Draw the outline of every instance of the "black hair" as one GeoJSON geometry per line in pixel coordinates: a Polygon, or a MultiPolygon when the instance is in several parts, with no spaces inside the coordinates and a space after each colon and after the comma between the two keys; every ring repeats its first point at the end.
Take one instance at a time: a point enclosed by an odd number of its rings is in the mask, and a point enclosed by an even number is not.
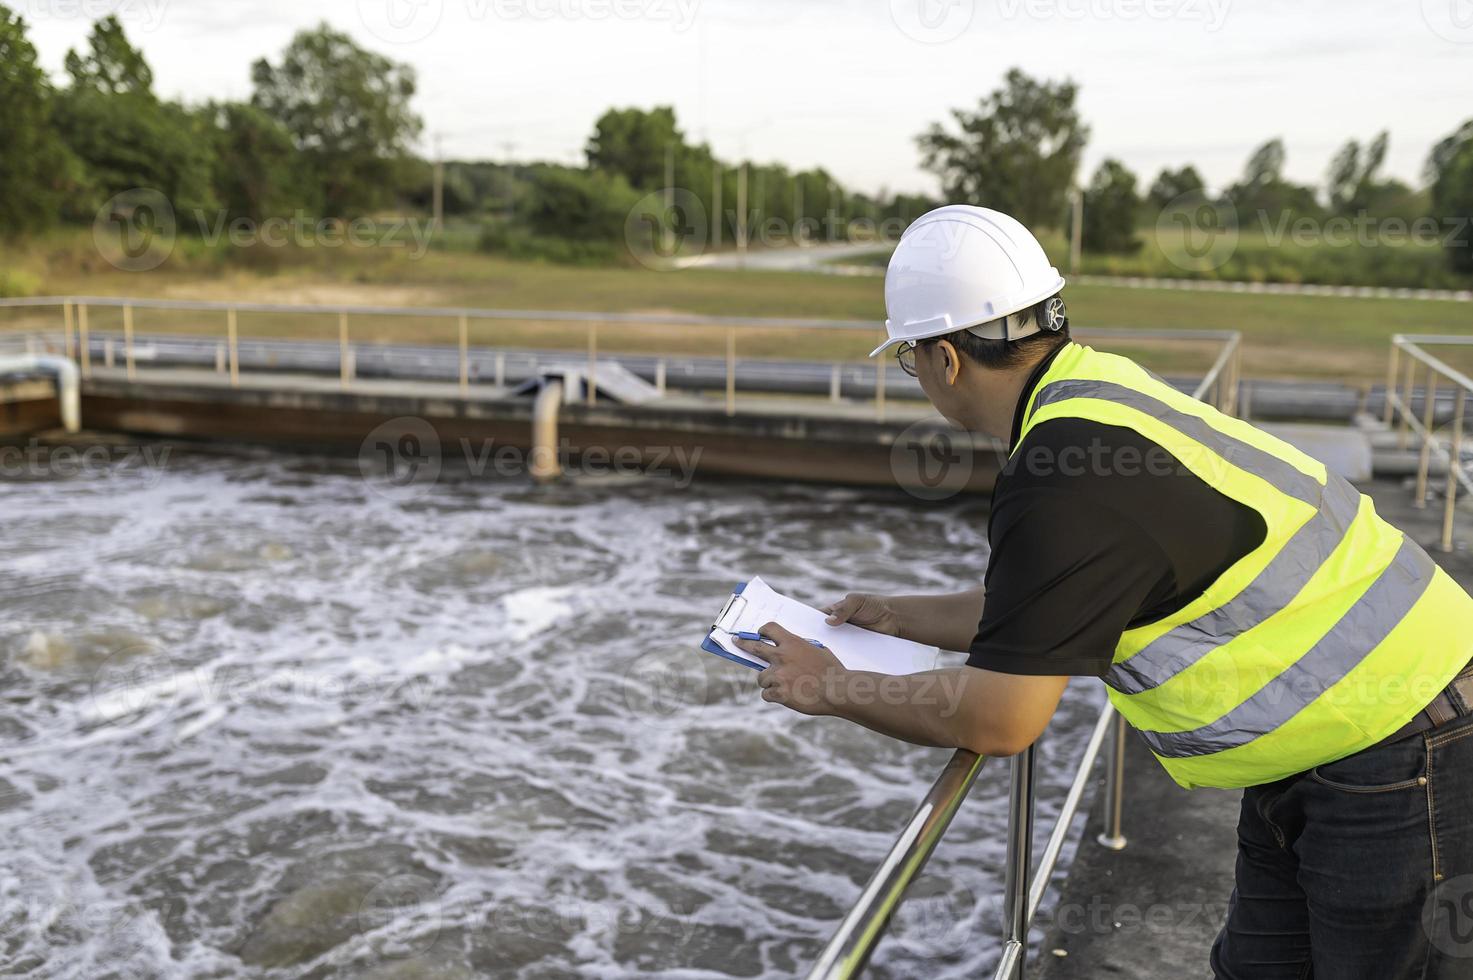
{"type": "MultiPolygon", "coordinates": [[[[1039,360],[1071,339],[1067,319],[1062,329],[1052,332],[1044,330],[1013,341],[982,338],[965,329],[920,343],[933,343],[946,339],[960,352],[984,367],[994,369],[1010,369],[1039,360]]],[[[1024,311],[1024,315],[1035,323],[1042,315],[1046,300],[1024,311]]]]}

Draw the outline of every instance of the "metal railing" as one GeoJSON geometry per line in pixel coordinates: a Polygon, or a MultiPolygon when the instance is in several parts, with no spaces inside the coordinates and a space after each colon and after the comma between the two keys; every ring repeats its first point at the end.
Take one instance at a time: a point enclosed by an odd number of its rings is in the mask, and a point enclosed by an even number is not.
{"type": "Polygon", "coordinates": [[[1453,535],[1459,485],[1468,493],[1473,494],[1473,480],[1463,462],[1463,438],[1468,397],[1473,391],[1473,380],[1422,348],[1436,346],[1473,348],[1473,336],[1397,334],[1393,337],[1390,351],[1383,418],[1385,425],[1397,424],[1399,448],[1406,449],[1414,432],[1420,444],[1413,505],[1424,509],[1429,502],[1431,465],[1434,457],[1446,467],[1440,546],[1445,553],[1454,550],[1453,535]],[[1444,381],[1453,388],[1450,438],[1446,445],[1436,431],[1439,386],[1444,381]],[[1414,409],[1414,393],[1419,368],[1425,368],[1421,418],[1414,409]]]}
{"type": "MultiPolygon", "coordinates": [[[[351,388],[367,355],[389,345],[354,341],[353,326],[365,318],[392,317],[456,322],[455,344],[405,347],[405,359],[440,366],[436,375],[454,379],[464,394],[472,387],[473,367],[489,357],[498,385],[507,377],[509,351],[471,347],[471,325],[478,322],[560,324],[582,328],[587,400],[592,405],[597,393],[599,357],[608,353],[600,335],[600,327],[647,326],[717,331],[725,336],[722,354],[708,359],[721,367],[701,370],[698,383],[723,392],[726,414],[736,415],[740,333],[753,330],[839,330],[881,336],[884,327],[875,321],[738,317],[667,313],[610,313],[469,308],[282,304],[76,296],[0,299],[0,308],[56,309],[65,355],[76,360],[85,380],[91,377],[99,346],[104,365],[114,367],[118,345],[127,376],[136,380],[139,363],[147,359],[163,335],[148,336],[139,328],[140,312],[199,313],[202,330],[215,320],[218,334],[174,334],[176,347],[190,341],[210,348],[204,359],[233,386],[240,386],[243,360],[272,361],[278,350],[289,347],[317,369],[335,372],[344,388],[351,388]],[[336,330],[332,341],[247,338],[244,358],[239,322],[242,313],[330,318],[336,330]],[[121,345],[117,333],[98,330],[92,315],[98,309],[121,310],[121,345]],[[445,360],[453,349],[453,365],[445,360]]],[[[870,399],[876,419],[885,420],[888,398],[924,398],[916,382],[889,368],[889,357],[866,363],[803,364],[805,376],[765,390],[824,392],[837,403],[847,388],[870,399]]],[[[1208,376],[1218,404],[1232,412],[1239,387],[1238,335],[1231,331],[1103,328],[1077,330],[1082,340],[1217,343],[1224,348],[1208,376]]],[[[644,373],[663,394],[671,355],[655,355],[644,373]]],[[[766,371],[786,363],[790,374],[797,362],[760,361],[766,371]]],[[[565,362],[580,355],[571,348],[560,355],[565,362]]],[[[535,357],[538,352],[522,351],[513,356],[535,357]]]]}
{"type": "MultiPolygon", "coordinates": [[[[1024,980],[1029,929],[1050,883],[1102,746],[1108,737],[1111,746],[1105,772],[1105,821],[1097,843],[1113,850],[1123,849],[1124,757],[1127,733],[1125,720],[1107,702],[1098,717],[1036,869],[1032,869],[1036,749],[1032,746],[1010,760],[1009,826],[1003,900],[1003,946],[993,980],[1024,980]]],[[[808,974],[809,980],[844,980],[860,975],[911,883],[916,880],[980,773],[986,758],[959,748],[952,757],[890,849],[808,974]]],[[[1240,334],[1222,333],[1223,346],[1210,369],[1192,395],[1230,412],[1236,404],[1241,356],[1240,334]]]]}

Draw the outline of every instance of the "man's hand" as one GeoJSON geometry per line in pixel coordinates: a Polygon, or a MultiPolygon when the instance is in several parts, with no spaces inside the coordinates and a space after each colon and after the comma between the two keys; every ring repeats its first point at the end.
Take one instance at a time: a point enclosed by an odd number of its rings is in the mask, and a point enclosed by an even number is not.
{"type": "Polygon", "coordinates": [[[900,632],[900,618],[886,597],[872,594],[850,593],[845,598],[821,609],[828,615],[827,623],[832,626],[848,623],[879,633],[898,636],[900,632]]]}
{"type": "Polygon", "coordinates": [[[737,640],[736,645],[746,652],[767,661],[771,665],[757,675],[763,700],[781,704],[805,714],[818,715],[829,713],[828,693],[840,679],[844,669],[832,652],[790,632],[774,622],[768,622],[759,631],[761,635],[776,642],[776,646],[756,641],[737,640]]]}

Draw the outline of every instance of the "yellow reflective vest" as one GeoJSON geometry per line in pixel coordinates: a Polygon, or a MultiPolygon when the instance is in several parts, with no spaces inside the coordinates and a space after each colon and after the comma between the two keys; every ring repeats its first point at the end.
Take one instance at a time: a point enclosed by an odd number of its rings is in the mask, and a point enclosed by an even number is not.
{"type": "Polygon", "coordinates": [[[1172,777],[1183,786],[1239,787],[1270,782],[1368,748],[1406,723],[1473,659],[1473,599],[1417,545],[1376,514],[1372,501],[1299,449],[1170,387],[1130,360],[1071,343],[1058,354],[1031,394],[1015,453],[1033,426],[1053,418],[1080,418],[1128,428],[1159,445],[1209,485],[1263,516],[1266,538],[1178,612],[1123,633],[1105,679],[1113,706],[1140,732],[1172,777]]]}

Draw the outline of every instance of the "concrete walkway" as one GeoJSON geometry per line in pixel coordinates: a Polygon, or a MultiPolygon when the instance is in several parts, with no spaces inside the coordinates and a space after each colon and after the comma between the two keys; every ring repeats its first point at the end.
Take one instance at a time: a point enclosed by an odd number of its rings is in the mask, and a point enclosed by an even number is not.
{"type": "MultiPolygon", "coordinates": [[[[1028,973],[1043,980],[1086,980],[1113,976],[1141,980],[1190,980],[1211,977],[1207,952],[1224,919],[1233,883],[1239,792],[1212,790],[1184,791],[1170,780],[1139,738],[1129,738],[1123,827],[1128,843],[1124,851],[1111,851],[1095,843],[1103,825],[1103,794],[1099,790],[1054,916],[1035,925],[1046,929],[1041,949],[1028,973]]],[[[1460,509],[1455,552],[1447,555],[1438,548],[1442,508],[1435,502],[1424,509],[1413,508],[1411,491],[1399,481],[1373,480],[1359,486],[1374,498],[1379,512],[1424,547],[1466,588],[1473,589],[1473,507],[1460,509]]]]}

